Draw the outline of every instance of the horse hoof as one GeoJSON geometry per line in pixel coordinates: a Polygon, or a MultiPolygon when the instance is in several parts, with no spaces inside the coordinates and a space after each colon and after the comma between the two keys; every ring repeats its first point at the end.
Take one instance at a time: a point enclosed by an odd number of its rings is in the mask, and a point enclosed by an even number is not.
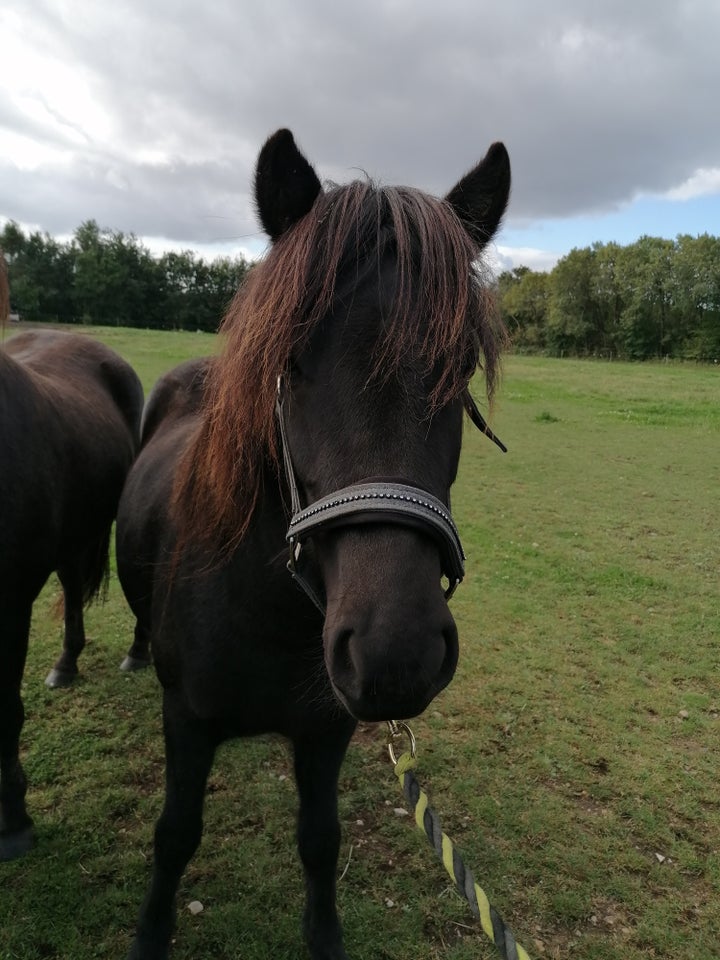
{"type": "Polygon", "coordinates": [[[21,830],[13,833],[0,834],[0,862],[8,861],[22,857],[30,851],[34,845],[35,839],[35,834],[32,826],[27,826],[21,830]]]}
{"type": "Polygon", "coordinates": [[[132,672],[144,669],[151,665],[151,659],[137,658],[127,654],[120,666],[120,670],[126,672],[132,672]]]}
{"type": "Polygon", "coordinates": [[[46,678],[45,683],[47,687],[53,689],[67,687],[72,685],[77,675],[76,673],[71,673],[67,671],[63,671],[53,668],[46,678]]]}

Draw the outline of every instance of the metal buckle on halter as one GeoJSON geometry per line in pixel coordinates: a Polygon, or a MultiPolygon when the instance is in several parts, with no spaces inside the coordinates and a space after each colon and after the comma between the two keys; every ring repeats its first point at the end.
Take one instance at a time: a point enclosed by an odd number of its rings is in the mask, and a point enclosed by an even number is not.
{"type": "Polygon", "coordinates": [[[458,586],[461,582],[461,579],[455,579],[454,581],[450,581],[448,586],[444,592],[444,596],[446,600],[449,600],[454,594],[458,586]]]}
{"type": "Polygon", "coordinates": [[[301,544],[296,542],[294,538],[292,537],[288,539],[289,555],[287,565],[288,570],[292,573],[295,572],[297,560],[299,557],[301,549],[301,544]],[[296,551],[296,546],[297,548],[297,554],[296,551]]]}

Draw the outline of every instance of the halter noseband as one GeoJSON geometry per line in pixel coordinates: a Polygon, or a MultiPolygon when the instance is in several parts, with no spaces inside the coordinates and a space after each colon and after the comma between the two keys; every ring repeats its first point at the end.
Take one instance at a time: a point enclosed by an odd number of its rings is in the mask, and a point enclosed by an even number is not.
{"type": "MultiPolygon", "coordinates": [[[[288,569],[320,611],[325,614],[325,606],[320,596],[321,590],[316,590],[298,566],[304,541],[320,530],[366,523],[393,523],[422,530],[434,539],[439,548],[442,560],[442,570],[450,583],[444,595],[448,600],[464,577],[465,556],[457,528],[447,507],[427,491],[401,481],[368,480],[341,489],[302,508],[287,436],[283,406],[282,378],[278,377],[276,408],[286,478],[290,494],[292,513],[286,537],[289,548],[288,569]]],[[[466,393],[465,407],[475,425],[505,452],[506,448],[492,433],[471,397],[466,393]]]]}

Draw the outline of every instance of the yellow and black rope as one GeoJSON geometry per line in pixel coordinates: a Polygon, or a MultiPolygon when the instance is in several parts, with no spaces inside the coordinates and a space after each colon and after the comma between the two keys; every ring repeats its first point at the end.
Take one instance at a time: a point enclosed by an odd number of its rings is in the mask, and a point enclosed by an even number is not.
{"type": "Polygon", "coordinates": [[[468,902],[472,911],[479,920],[485,934],[495,944],[504,960],[530,960],[528,953],[516,942],[512,933],[495,909],[464,863],[449,837],[443,832],[438,816],[429,805],[427,796],[420,787],[412,769],[415,765],[414,748],[414,738],[412,738],[412,750],[395,758],[392,749],[390,754],[395,766],[395,771],[407,801],[413,811],[416,825],[426,836],[460,893],[468,902]]]}

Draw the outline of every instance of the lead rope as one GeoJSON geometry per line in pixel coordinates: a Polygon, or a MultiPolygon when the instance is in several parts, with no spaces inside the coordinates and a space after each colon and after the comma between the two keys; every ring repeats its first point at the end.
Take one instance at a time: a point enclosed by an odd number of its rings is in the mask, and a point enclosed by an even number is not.
{"type": "Polygon", "coordinates": [[[414,814],[416,825],[425,835],[459,892],[467,901],[473,913],[479,920],[484,933],[497,948],[504,960],[530,960],[528,953],[516,941],[511,931],[492,905],[448,837],[442,830],[438,816],[429,805],[427,796],[420,787],[413,771],[416,764],[416,740],[408,725],[401,721],[388,721],[388,752],[404,794],[414,814]],[[409,741],[409,750],[398,757],[395,753],[395,741],[404,735],[409,741]]]}

